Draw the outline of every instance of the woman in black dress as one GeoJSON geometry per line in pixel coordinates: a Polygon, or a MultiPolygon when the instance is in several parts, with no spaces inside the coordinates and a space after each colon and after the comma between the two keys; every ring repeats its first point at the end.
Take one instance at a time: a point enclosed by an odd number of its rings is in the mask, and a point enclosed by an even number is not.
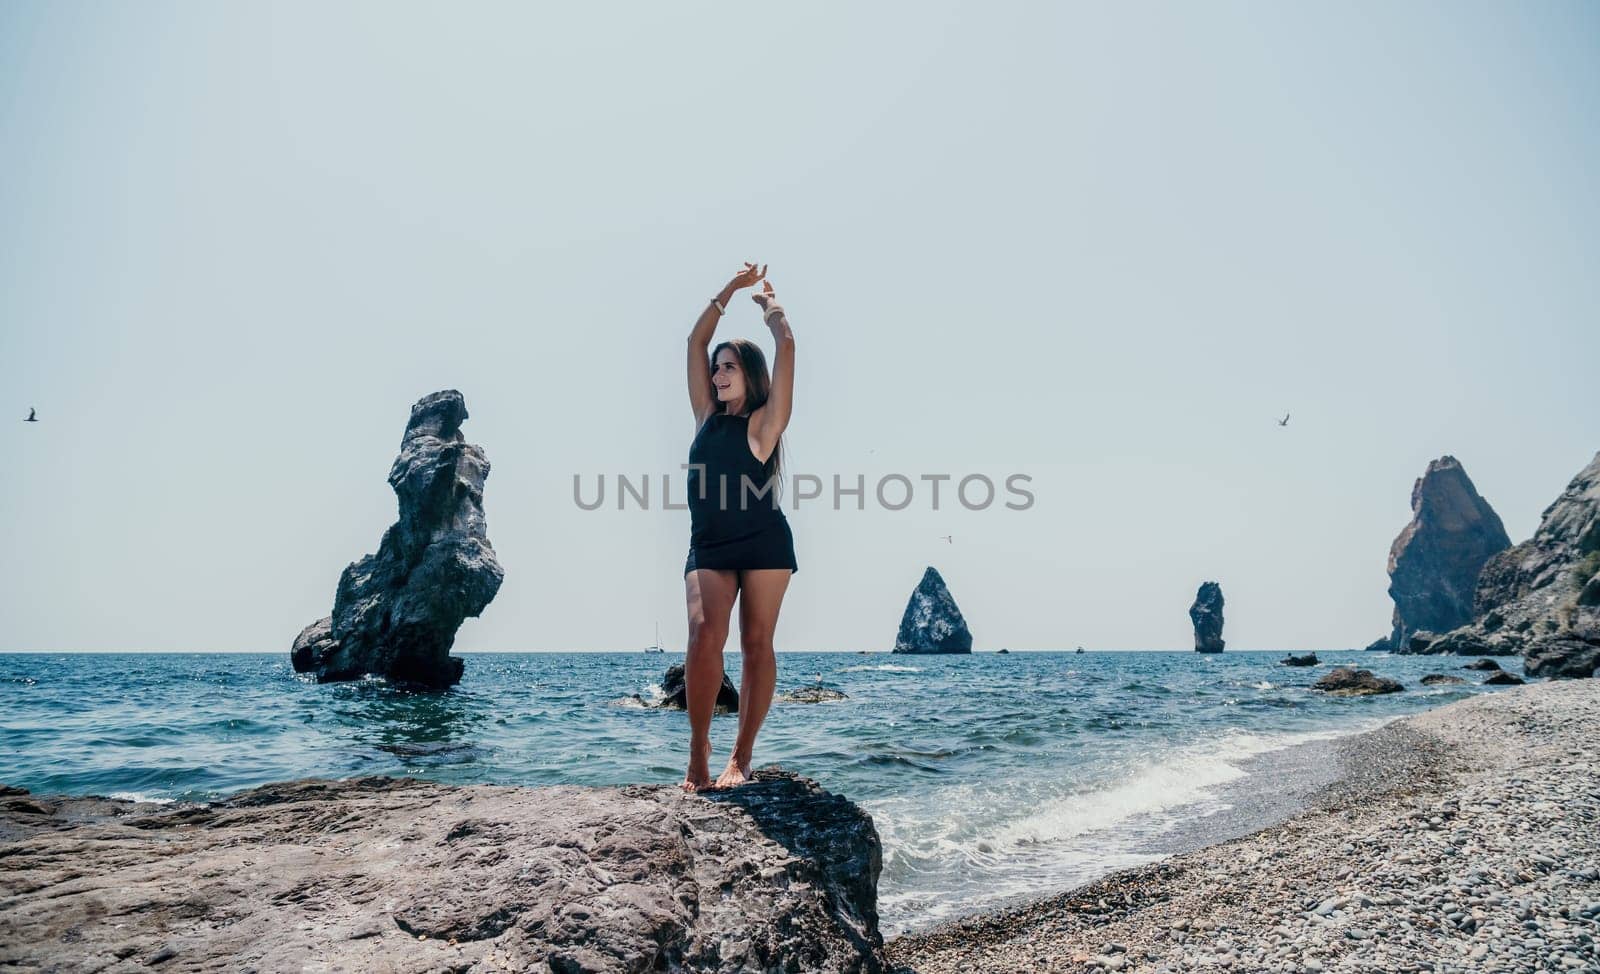
{"type": "Polygon", "coordinates": [[[684,790],[731,787],[749,781],[754,743],[773,696],[776,674],[773,638],[780,607],[796,564],[792,534],[778,501],[781,435],[791,419],[795,341],[763,267],[748,263],[709,304],[696,323],[687,342],[688,388],[698,430],[690,449],[686,497],[691,516],[691,541],[685,572],[689,632],[685,676],[691,736],[684,790]],[[740,605],[742,671],[737,741],[725,769],[713,784],[710,777],[710,725],[723,674],[722,656],[736,595],[740,605]],[[760,346],[745,339],[726,340],[707,352],[718,323],[734,293],[759,282],[765,287],[753,296],[776,342],[775,366],[770,376],[760,346]]]}

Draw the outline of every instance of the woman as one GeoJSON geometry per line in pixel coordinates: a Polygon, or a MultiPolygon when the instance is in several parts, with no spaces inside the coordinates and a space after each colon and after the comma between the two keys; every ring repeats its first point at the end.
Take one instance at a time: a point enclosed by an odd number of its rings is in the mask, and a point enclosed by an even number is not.
{"type": "Polygon", "coordinates": [[[750,780],[754,742],[773,697],[776,675],[773,639],[779,610],[792,573],[797,569],[791,530],[778,502],[781,436],[791,416],[795,345],[786,317],[765,277],[766,267],[748,263],[711,302],[695,324],[688,341],[688,388],[698,430],[689,452],[687,502],[691,516],[691,543],[685,569],[689,638],[685,670],[687,706],[691,730],[688,767],[682,787],[687,791],[737,786],[750,780]],[[710,777],[710,725],[723,674],[722,656],[736,595],[740,605],[742,673],[737,740],[726,768],[712,785],[710,777]],[[771,377],[758,345],[742,338],[722,342],[706,354],[717,325],[734,293],[763,281],[764,291],[752,295],[776,341],[775,367],[771,377]]]}

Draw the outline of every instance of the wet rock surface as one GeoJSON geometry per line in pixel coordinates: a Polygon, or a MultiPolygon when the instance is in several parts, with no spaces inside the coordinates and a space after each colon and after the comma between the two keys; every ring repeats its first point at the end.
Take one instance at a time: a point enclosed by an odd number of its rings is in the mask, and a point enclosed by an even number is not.
{"type": "Polygon", "coordinates": [[[1297,667],[1307,667],[1319,665],[1320,660],[1315,652],[1299,655],[1291,654],[1286,656],[1279,661],[1281,665],[1297,667]]]}
{"type": "MultiPolygon", "coordinates": [[[[684,664],[673,664],[667,670],[662,679],[662,689],[664,696],[658,705],[663,708],[683,710],[687,710],[687,691],[684,664]]],[[[737,713],[739,705],[739,693],[724,671],[717,696],[714,713],[737,713]]]]}
{"type": "Polygon", "coordinates": [[[1368,670],[1339,667],[1321,676],[1313,685],[1314,689],[1336,696],[1361,696],[1404,691],[1403,685],[1392,679],[1377,676],[1368,670]]]}
{"type": "Polygon", "coordinates": [[[753,784],[707,795],[687,795],[672,785],[589,788],[450,787],[408,778],[310,779],[268,785],[207,805],[160,805],[103,799],[32,796],[10,790],[0,801],[0,970],[75,972],[158,969],[189,971],[520,971],[773,970],[874,971],[883,967],[875,897],[882,852],[871,818],[850,802],[789,773],[763,768],[753,784]]]}

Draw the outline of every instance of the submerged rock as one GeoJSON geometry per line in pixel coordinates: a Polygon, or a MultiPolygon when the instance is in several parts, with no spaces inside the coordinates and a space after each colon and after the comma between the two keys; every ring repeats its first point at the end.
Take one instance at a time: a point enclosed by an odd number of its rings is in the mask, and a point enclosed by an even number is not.
{"type": "MultiPolygon", "coordinates": [[[[687,702],[686,673],[684,664],[673,664],[667,670],[662,680],[662,690],[665,698],[657,705],[663,708],[687,710],[687,702]]],[[[724,671],[713,713],[738,713],[739,701],[738,691],[724,671]]]]}
{"type": "Polygon", "coordinates": [[[1469,681],[1457,676],[1442,674],[1426,674],[1420,680],[1420,684],[1429,686],[1438,685],[1460,685],[1465,684],[1469,681]]]}
{"type": "Polygon", "coordinates": [[[808,686],[792,690],[778,696],[777,699],[783,702],[812,704],[817,703],[844,700],[848,699],[847,695],[840,691],[820,686],[808,686]]]}
{"type": "Polygon", "coordinates": [[[893,652],[901,654],[970,654],[972,645],[972,636],[961,613],[938,571],[930,565],[909,599],[897,635],[893,652]]]}
{"type": "Polygon", "coordinates": [[[1199,587],[1195,600],[1189,610],[1195,637],[1195,651],[1205,653],[1218,653],[1224,650],[1225,642],[1222,636],[1224,624],[1223,612],[1224,600],[1220,585],[1214,581],[1206,581],[1199,587]]]}
{"type": "Polygon", "coordinates": [[[1376,676],[1368,670],[1340,667],[1325,674],[1316,681],[1313,688],[1335,696],[1349,696],[1382,694],[1402,691],[1404,687],[1395,680],[1376,676]]]}
{"type": "Polygon", "coordinates": [[[1462,669],[1481,671],[1497,671],[1501,670],[1499,663],[1492,659],[1485,658],[1463,665],[1462,669]]]}
{"type": "Polygon", "coordinates": [[[1305,667],[1318,665],[1320,661],[1316,653],[1312,652],[1307,654],[1299,655],[1290,654],[1280,660],[1280,664],[1289,666],[1300,667],[1305,667]]]}
{"type": "Polygon", "coordinates": [[[1489,559],[1511,545],[1498,515],[1478,493],[1460,463],[1450,455],[1430,462],[1421,478],[1415,481],[1411,495],[1412,519],[1393,541],[1388,559],[1389,593],[1394,602],[1392,646],[1407,650],[1410,635],[1420,629],[1443,633],[1472,621],[1475,586],[1481,569],[1489,559]]]}
{"type": "Polygon", "coordinates": [[[405,970],[694,971],[878,971],[885,968],[876,905],[882,848],[871,818],[851,802],[791,773],[761,769],[753,783],[722,792],[686,795],[675,786],[577,787],[448,786],[411,778],[310,779],[267,785],[209,804],[156,805],[104,799],[29,796],[1,804],[0,957],[24,970],[131,969],[168,961],[185,971],[405,970]]]}
{"type": "Polygon", "coordinates": [[[464,663],[449,653],[463,619],[478,616],[498,592],[504,573],[486,536],[482,491],[490,468],[481,446],[466,443],[459,427],[469,417],[461,393],[448,389],[422,398],[412,408],[399,453],[387,478],[399,499],[399,518],[383,535],[377,552],[349,565],[340,577],[331,616],[308,625],[292,644],[291,659],[296,672],[313,672],[319,682],[351,680],[373,673],[400,682],[433,687],[447,687],[460,681],[464,663]]]}

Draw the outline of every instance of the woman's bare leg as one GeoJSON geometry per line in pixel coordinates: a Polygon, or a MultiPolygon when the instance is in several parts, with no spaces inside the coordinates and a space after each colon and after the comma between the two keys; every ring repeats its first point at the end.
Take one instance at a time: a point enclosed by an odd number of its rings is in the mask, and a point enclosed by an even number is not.
{"type": "Polygon", "coordinates": [[[742,666],[738,737],[726,769],[718,779],[715,787],[731,787],[749,781],[755,741],[771,703],[775,687],[776,671],[774,636],[778,615],[792,572],[788,569],[762,569],[739,571],[739,594],[742,647],[742,666]]]}
{"type": "Polygon", "coordinates": [[[738,574],[732,570],[697,569],[685,575],[689,636],[685,665],[685,683],[689,720],[691,729],[688,766],[682,788],[694,791],[710,786],[709,764],[711,751],[709,731],[723,674],[723,648],[728,637],[730,616],[738,589],[738,574]]]}

